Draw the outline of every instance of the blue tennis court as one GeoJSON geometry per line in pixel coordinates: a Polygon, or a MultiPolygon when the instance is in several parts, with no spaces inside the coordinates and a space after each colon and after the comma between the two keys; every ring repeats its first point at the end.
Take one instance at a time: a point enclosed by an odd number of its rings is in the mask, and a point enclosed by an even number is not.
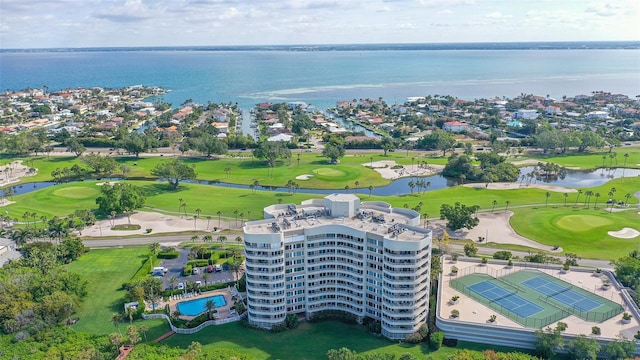
{"type": "Polygon", "coordinates": [[[551,281],[540,276],[537,276],[526,281],[522,282],[522,284],[530,288],[564,304],[583,312],[588,312],[602,305],[602,303],[592,299],[571,289],[571,286],[564,286],[551,281]]]}
{"type": "Polygon", "coordinates": [[[521,317],[525,318],[544,310],[543,308],[489,281],[485,280],[467,287],[480,296],[503,307],[509,311],[521,317]]]}

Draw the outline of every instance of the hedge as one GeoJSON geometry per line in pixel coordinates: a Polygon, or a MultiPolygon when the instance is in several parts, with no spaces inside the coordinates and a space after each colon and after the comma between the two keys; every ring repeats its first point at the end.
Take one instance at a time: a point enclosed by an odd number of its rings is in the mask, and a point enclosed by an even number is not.
{"type": "Polygon", "coordinates": [[[172,251],[170,252],[160,252],[157,254],[157,258],[164,259],[173,259],[178,258],[180,254],[179,251],[172,251]]]}

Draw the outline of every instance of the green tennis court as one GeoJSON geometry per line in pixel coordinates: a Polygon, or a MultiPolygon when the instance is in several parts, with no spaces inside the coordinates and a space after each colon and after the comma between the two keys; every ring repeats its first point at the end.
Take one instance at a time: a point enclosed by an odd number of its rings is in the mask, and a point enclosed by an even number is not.
{"type": "Polygon", "coordinates": [[[493,277],[487,274],[473,273],[450,281],[450,286],[506,317],[526,327],[535,328],[542,328],[571,315],[575,315],[585,320],[596,322],[602,322],[623,312],[623,308],[619,304],[577,287],[557,278],[536,270],[522,270],[497,278],[493,277]]]}

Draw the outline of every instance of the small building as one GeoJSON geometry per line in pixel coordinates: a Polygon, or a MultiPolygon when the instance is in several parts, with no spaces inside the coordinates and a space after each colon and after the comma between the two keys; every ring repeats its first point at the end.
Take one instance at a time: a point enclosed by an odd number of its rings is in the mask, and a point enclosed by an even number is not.
{"type": "Polygon", "coordinates": [[[530,120],[537,119],[538,115],[540,114],[536,111],[538,110],[530,109],[518,109],[514,114],[513,118],[516,119],[526,119],[530,120]]]}
{"type": "Polygon", "coordinates": [[[450,131],[456,133],[462,132],[467,130],[471,127],[468,123],[464,122],[454,121],[450,121],[443,124],[443,130],[448,131],[450,131]]]}

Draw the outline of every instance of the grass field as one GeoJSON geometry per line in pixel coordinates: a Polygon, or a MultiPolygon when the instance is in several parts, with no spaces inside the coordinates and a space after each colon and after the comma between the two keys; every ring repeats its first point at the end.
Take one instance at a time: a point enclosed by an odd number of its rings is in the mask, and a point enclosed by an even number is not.
{"type": "Polygon", "coordinates": [[[555,163],[567,167],[574,167],[584,169],[591,169],[604,166],[608,167],[611,166],[621,167],[625,166],[625,154],[629,154],[626,160],[626,167],[633,168],[640,168],[640,147],[625,147],[614,149],[610,154],[607,148],[593,151],[589,151],[581,154],[570,153],[566,154],[550,154],[533,157],[531,159],[555,163]],[[611,154],[615,154],[613,158],[610,158],[611,154]]]}
{"type": "MultiPolygon", "coordinates": [[[[93,250],[67,266],[69,271],[80,274],[88,280],[88,295],[81,305],[75,316],[79,317],[79,322],[73,327],[78,331],[101,335],[113,333],[117,330],[111,321],[112,314],[118,312],[123,313],[122,303],[125,292],[120,286],[134,275],[148,258],[150,251],[146,248],[136,248],[93,250]]],[[[123,323],[121,329],[125,328],[127,324],[123,323]]]]}
{"type": "Polygon", "coordinates": [[[230,349],[245,355],[251,359],[277,359],[324,360],[328,350],[344,347],[350,348],[360,354],[374,353],[393,354],[397,357],[404,353],[410,353],[419,358],[423,358],[428,355],[435,359],[446,359],[458,350],[467,349],[480,351],[491,348],[497,351],[522,351],[516,349],[469,343],[459,343],[458,348],[452,348],[442,347],[438,352],[430,352],[427,343],[416,345],[392,342],[383,338],[369,334],[363,326],[355,325],[349,325],[333,321],[327,321],[313,324],[304,322],[300,323],[298,328],[280,333],[273,333],[246,328],[239,323],[232,323],[219,326],[209,327],[191,336],[175,335],[164,341],[167,345],[187,348],[192,341],[197,341],[201,343],[205,352],[209,349],[230,349]]]}

